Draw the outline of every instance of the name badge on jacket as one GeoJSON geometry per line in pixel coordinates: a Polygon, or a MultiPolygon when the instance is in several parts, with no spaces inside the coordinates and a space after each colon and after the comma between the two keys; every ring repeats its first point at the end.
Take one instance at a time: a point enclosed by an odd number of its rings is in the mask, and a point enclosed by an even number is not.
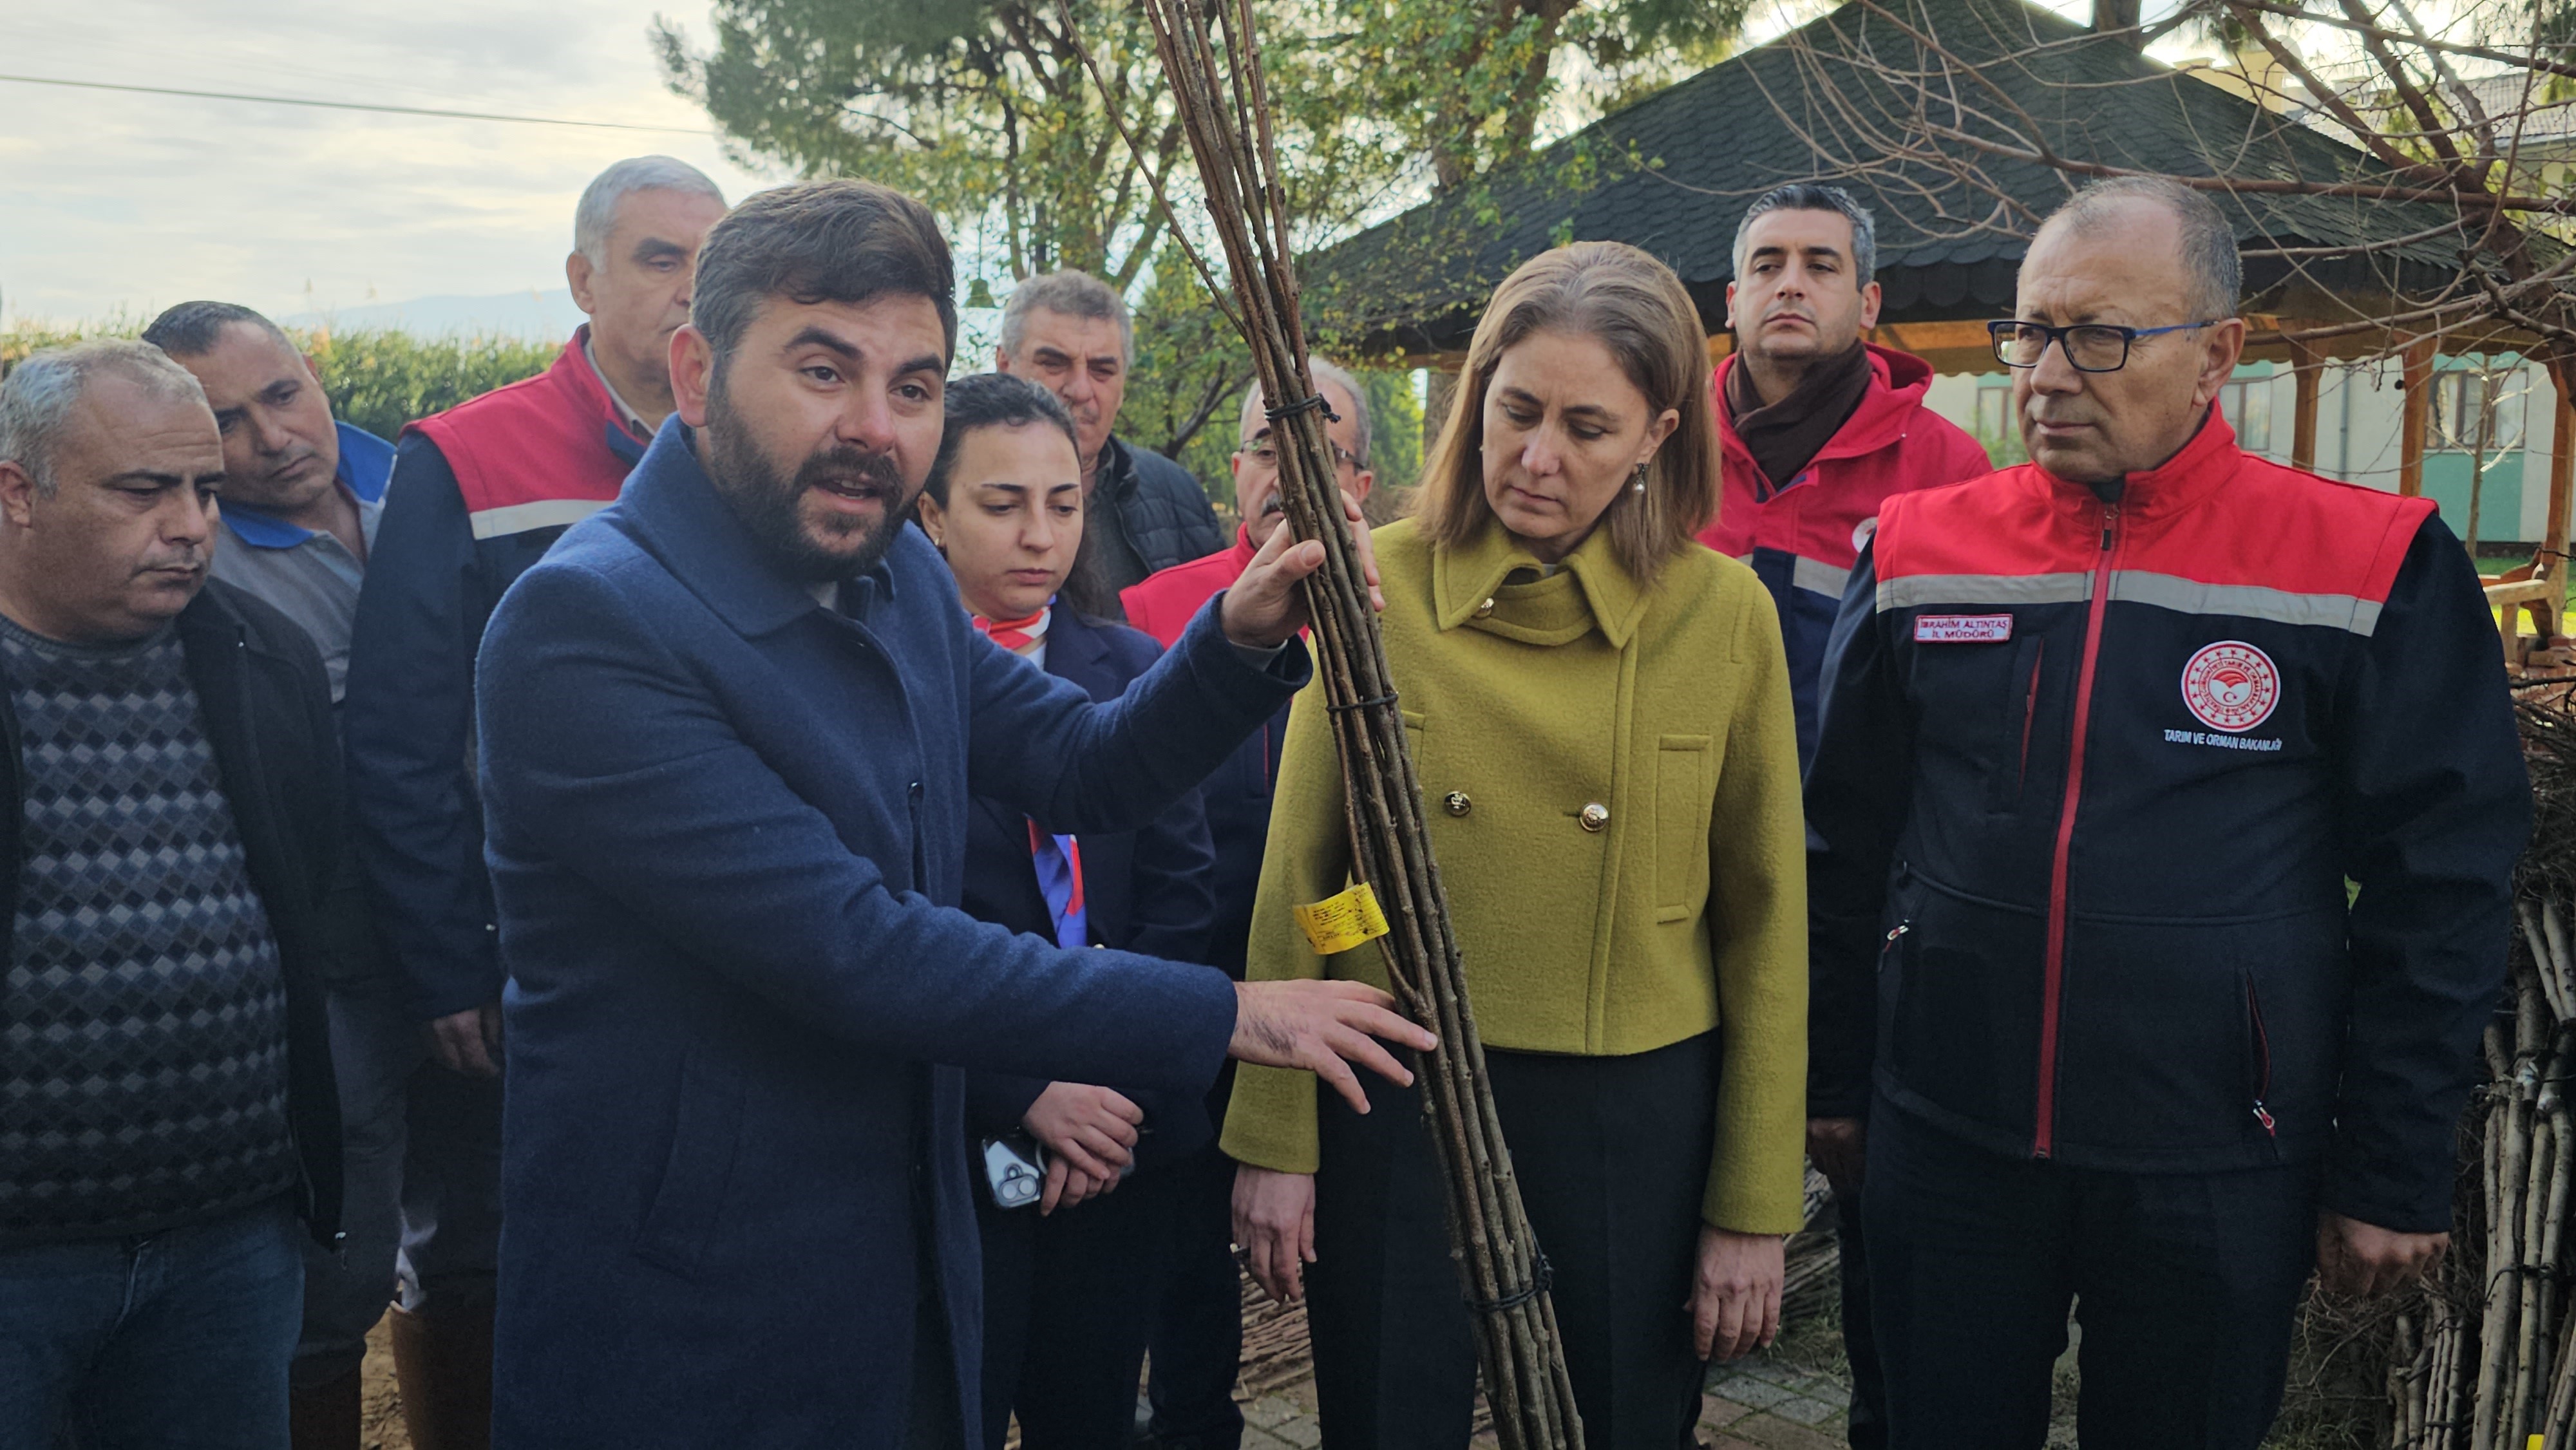
{"type": "Polygon", "coordinates": [[[1976,643],[2008,641],[2012,636],[2014,615],[2005,613],[1986,615],[1919,615],[1915,618],[1913,638],[1918,643],[1976,643]]]}

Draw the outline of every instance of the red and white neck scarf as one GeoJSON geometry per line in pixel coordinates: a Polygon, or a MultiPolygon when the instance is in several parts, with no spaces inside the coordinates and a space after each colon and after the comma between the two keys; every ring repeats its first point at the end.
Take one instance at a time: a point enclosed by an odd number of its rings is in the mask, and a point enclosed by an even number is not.
{"type": "Polygon", "coordinates": [[[1013,620],[990,620],[969,612],[973,628],[989,637],[995,644],[1025,656],[1042,643],[1047,633],[1054,600],[1050,598],[1046,605],[1025,618],[1013,620]]]}

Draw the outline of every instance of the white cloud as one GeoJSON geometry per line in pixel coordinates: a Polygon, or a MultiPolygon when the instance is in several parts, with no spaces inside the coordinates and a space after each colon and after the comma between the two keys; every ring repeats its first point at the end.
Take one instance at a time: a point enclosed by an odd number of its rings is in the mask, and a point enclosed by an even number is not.
{"type": "MultiPolygon", "coordinates": [[[[701,166],[734,198],[776,180],[729,165],[712,135],[594,130],[360,113],[0,83],[9,133],[0,137],[0,317],[71,319],[150,311],[188,297],[218,297],[284,313],[443,294],[475,295],[560,288],[574,198],[600,167],[621,157],[660,150],[701,166]]],[[[70,79],[648,124],[706,131],[704,113],[664,89],[647,37],[655,0],[446,0],[436,6],[368,0],[94,0],[69,8],[44,0],[0,0],[0,71],[70,79]]]]}

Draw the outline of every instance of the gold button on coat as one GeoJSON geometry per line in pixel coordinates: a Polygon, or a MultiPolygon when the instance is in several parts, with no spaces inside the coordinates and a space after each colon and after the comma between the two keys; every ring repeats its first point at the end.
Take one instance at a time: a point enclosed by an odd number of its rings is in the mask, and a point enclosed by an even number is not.
{"type": "Polygon", "coordinates": [[[1598,802],[1585,804],[1578,814],[1579,824],[1588,832],[1598,833],[1605,828],[1611,815],[1608,807],[1598,802]]]}
{"type": "Polygon", "coordinates": [[[1463,817],[1469,814],[1472,809],[1472,801],[1464,792],[1452,791],[1445,796],[1444,805],[1449,814],[1456,817],[1463,817]]]}
{"type": "Polygon", "coordinates": [[[1493,613],[1495,606],[1495,600],[1488,596],[1474,609],[1474,616],[1478,618],[1488,617],[1493,613]]]}

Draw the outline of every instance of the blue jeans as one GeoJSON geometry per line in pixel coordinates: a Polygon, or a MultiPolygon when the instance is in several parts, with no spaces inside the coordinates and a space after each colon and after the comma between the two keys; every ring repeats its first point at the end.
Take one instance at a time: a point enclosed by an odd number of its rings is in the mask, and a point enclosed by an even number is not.
{"type": "Polygon", "coordinates": [[[0,1450],[51,1450],[69,1428],[82,1450],[273,1450],[288,1443],[288,1364],[300,1319],[303,1231],[283,1197],[209,1221],[147,1235],[0,1250],[0,1450]]]}

